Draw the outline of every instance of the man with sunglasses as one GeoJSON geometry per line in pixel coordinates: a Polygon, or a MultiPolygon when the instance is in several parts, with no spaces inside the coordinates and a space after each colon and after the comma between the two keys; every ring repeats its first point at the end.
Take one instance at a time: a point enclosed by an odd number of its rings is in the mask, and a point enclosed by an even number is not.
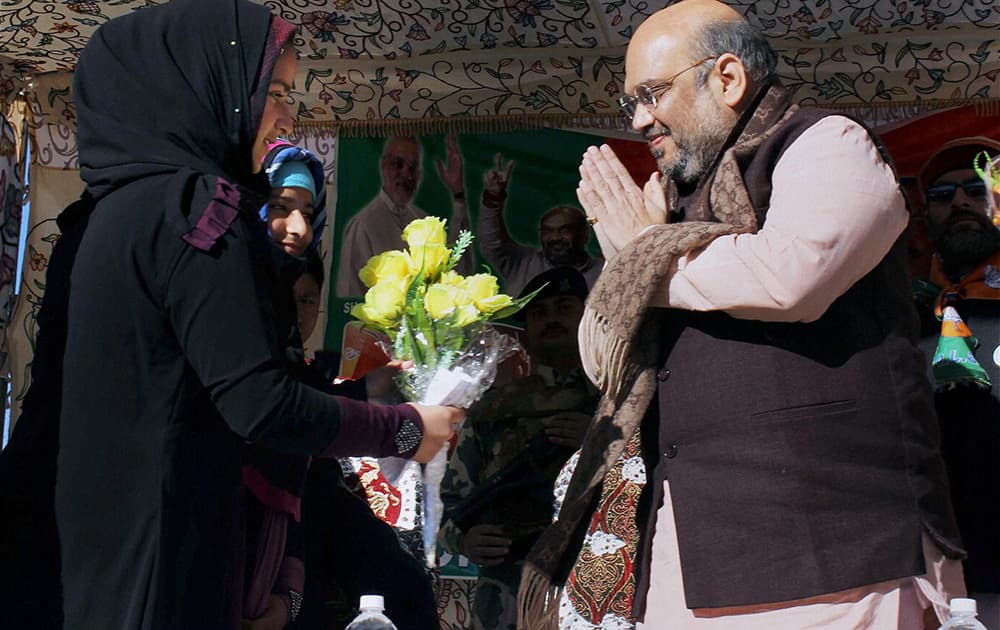
{"type": "Polygon", "coordinates": [[[947,598],[964,592],[958,559],[963,556],[948,494],[929,385],[917,343],[916,319],[905,274],[905,205],[898,182],[874,138],[861,124],[833,112],[795,107],[775,74],[776,55],[760,32],[728,5],[710,0],[682,0],[654,14],[635,30],[626,52],[623,108],[657,160],[658,172],[640,189],[608,146],[588,148],[580,168],[579,200],[592,221],[607,262],[589,297],[579,336],[583,366],[606,394],[585,441],[558,520],[533,549],[522,585],[524,627],[542,618],[552,600],[548,586],[563,583],[576,614],[584,615],[589,602],[573,600],[573,587],[632,567],[603,567],[585,576],[608,536],[577,537],[613,503],[600,481],[638,434],[652,496],[640,502],[635,599],[631,612],[641,628],[915,628],[947,615],[947,598]]]}
{"type": "MultiPolygon", "coordinates": [[[[348,221],[339,244],[340,254],[336,291],[339,297],[363,297],[367,289],[357,276],[370,257],[385,251],[403,249],[402,232],[406,225],[413,220],[426,217],[426,213],[412,203],[420,185],[422,176],[422,150],[419,139],[414,136],[393,136],[386,139],[380,161],[382,186],[377,196],[348,221]]],[[[472,230],[464,191],[463,160],[455,135],[449,135],[446,142],[446,159],[435,161],[438,175],[452,197],[452,214],[448,222],[449,243],[454,242],[462,230],[472,230]]],[[[463,256],[458,269],[462,273],[471,273],[473,267],[471,251],[463,256]]]]}
{"type": "Polygon", "coordinates": [[[958,139],[947,143],[937,150],[922,168],[918,179],[925,196],[929,232],[943,270],[950,276],[962,276],[981,265],[995,253],[1000,245],[1000,234],[987,215],[987,185],[972,167],[975,156],[984,152],[993,157],[1000,155],[1000,141],[980,137],[958,139]]]}
{"type": "Polygon", "coordinates": [[[979,603],[980,619],[989,627],[1000,627],[1000,436],[1000,232],[987,215],[987,186],[972,167],[976,156],[984,152],[994,158],[1000,154],[1000,141],[983,137],[953,139],[935,151],[918,173],[918,185],[924,197],[928,230],[934,249],[929,279],[940,291],[932,312],[921,313],[926,324],[921,347],[930,363],[932,380],[936,386],[935,404],[941,427],[943,456],[947,467],[956,516],[964,544],[969,554],[964,564],[964,575],[970,594],[979,603]]]}

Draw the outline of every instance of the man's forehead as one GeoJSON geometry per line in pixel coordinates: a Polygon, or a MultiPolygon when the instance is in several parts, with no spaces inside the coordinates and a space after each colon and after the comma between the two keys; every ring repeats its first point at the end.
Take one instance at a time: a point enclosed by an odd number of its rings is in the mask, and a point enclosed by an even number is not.
{"type": "Polygon", "coordinates": [[[576,222],[572,216],[565,213],[556,213],[544,218],[541,222],[543,226],[550,227],[556,227],[576,222]]]}
{"type": "Polygon", "coordinates": [[[559,208],[560,209],[551,210],[544,216],[540,222],[540,226],[549,228],[560,227],[571,224],[573,225],[582,224],[584,219],[582,213],[576,210],[559,208]]]}
{"type": "Polygon", "coordinates": [[[957,168],[945,172],[940,175],[934,180],[932,185],[943,183],[962,183],[971,179],[976,179],[979,177],[973,168],[957,168]]]}
{"type": "Polygon", "coordinates": [[[419,152],[415,142],[400,140],[398,140],[391,143],[386,152],[386,155],[390,157],[414,158],[418,157],[419,152]]]}
{"type": "Polygon", "coordinates": [[[526,309],[530,311],[534,308],[549,307],[569,302],[582,304],[583,300],[578,296],[568,291],[574,290],[568,286],[557,286],[554,290],[565,291],[565,293],[560,293],[543,297],[536,297],[527,305],[526,309]]]}
{"type": "Polygon", "coordinates": [[[630,42],[626,51],[625,70],[626,77],[625,86],[627,90],[632,90],[638,85],[658,82],[682,69],[692,54],[687,34],[655,27],[636,34],[630,42]]]}

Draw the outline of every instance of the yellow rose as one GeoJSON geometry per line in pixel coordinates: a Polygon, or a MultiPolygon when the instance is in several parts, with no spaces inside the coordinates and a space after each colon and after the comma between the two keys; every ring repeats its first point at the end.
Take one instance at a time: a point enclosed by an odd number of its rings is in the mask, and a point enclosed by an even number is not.
{"type": "Polygon", "coordinates": [[[462,286],[470,295],[479,308],[479,301],[495,296],[498,292],[498,282],[495,276],[481,273],[466,277],[462,286]]]}
{"type": "Polygon", "coordinates": [[[513,305],[513,300],[509,295],[503,294],[497,294],[474,302],[476,306],[482,313],[493,313],[513,305]]]}
{"type": "Polygon", "coordinates": [[[371,288],[383,280],[408,281],[410,276],[410,269],[409,260],[406,253],[398,250],[391,250],[371,257],[363,268],[357,274],[365,286],[371,288]]]}
{"type": "Polygon", "coordinates": [[[459,326],[467,326],[480,318],[480,312],[474,304],[470,303],[470,304],[458,307],[456,323],[459,326]]]}
{"type": "Polygon", "coordinates": [[[368,290],[365,296],[365,302],[354,306],[351,311],[352,315],[363,322],[384,327],[391,327],[396,325],[401,317],[405,301],[405,291],[398,282],[385,282],[376,285],[368,290]]]}
{"type": "Polygon", "coordinates": [[[402,235],[403,240],[411,247],[425,245],[446,245],[446,240],[445,221],[434,216],[430,216],[425,218],[412,221],[405,228],[402,235]]]}
{"type": "Polygon", "coordinates": [[[466,278],[453,270],[443,272],[439,280],[440,283],[458,286],[462,286],[466,278]]]}
{"type": "Polygon", "coordinates": [[[441,320],[450,316],[456,310],[456,298],[460,288],[453,285],[436,283],[428,287],[424,299],[425,309],[430,317],[435,320],[441,320]]]}
{"type": "Polygon", "coordinates": [[[436,282],[450,259],[450,249],[443,245],[431,245],[411,245],[409,249],[410,265],[410,271],[415,275],[423,270],[427,282],[436,282]]]}

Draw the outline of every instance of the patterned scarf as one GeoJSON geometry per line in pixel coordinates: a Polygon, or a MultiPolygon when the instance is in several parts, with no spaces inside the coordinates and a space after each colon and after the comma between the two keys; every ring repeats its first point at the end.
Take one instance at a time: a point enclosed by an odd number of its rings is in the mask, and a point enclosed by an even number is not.
{"type": "MultiPolygon", "coordinates": [[[[578,549],[570,547],[581,524],[591,517],[591,507],[602,499],[598,490],[634,435],[657,389],[656,368],[662,351],[658,318],[650,317],[650,302],[656,289],[663,286],[674,259],[727,234],[757,232],[757,218],[741,174],[758,147],[784,124],[798,108],[789,104],[788,93],[777,83],[763,92],[734,143],[717,158],[717,165],[700,187],[710,193],[699,197],[707,207],[693,208],[689,216],[713,217],[714,221],[694,221],[650,227],[609,261],[590,294],[580,327],[581,355],[585,371],[602,392],[602,398],[580,454],[579,462],[570,482],[559,519],[542,535],[526,561],[519,593],[519,627],[540,630],[557,627],[559,595],[568,572],[568,560],[576,560],[578,549]]],[[[619,495],[609,491],[596,510],[606,513],[609,509],[608,500],[619,495]]],[[[670,190],[670,207],[676,207],[676,191],[670,190]]]]}
{"type": "Polygon", "coordinates": [[[642,458],[640,431],[636,431],[627,443],[623,452],[604,478],[597,510],[592,514],[580,552],[566,582],[559,605],[560,628],[584,629],[589,628],[628,630],[634,626],[631,620],[636,586],[635,565],[640,538],[637,514],[637,507],[647,480],[644,462],[642,458]]]}
{"type": "Polygon", "coordinates": [[[935,314],[941,323],[941,333],[932,362],[932,370],[936,388],[941,391],[964,385],[985,389],[992,388],[989,376],[976,359],[974,354],[979,346],[979,341],[965,323],[955,307],[961,300],[1000,300],[1000,251],[997,251],[979,267],[956,282],[951,282],[942,269],[939,258],[935,257],[931,268],[931,282],[941,289],[935,309],[935,314]]]}

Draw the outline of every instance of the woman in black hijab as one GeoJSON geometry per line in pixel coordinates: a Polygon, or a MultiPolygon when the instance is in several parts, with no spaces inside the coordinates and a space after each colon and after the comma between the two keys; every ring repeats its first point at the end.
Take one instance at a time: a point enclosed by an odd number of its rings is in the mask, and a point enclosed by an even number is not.
{"type": "Polygon", "coordinates": [[[284,369],[283,341],[277,336],[265,281],[271,243],[256,214],[267,191],[266,181],[253,171],[272,139],[291,130],[286,98],[295,73],[290,26],[247,0],[178,0],[110,21],[96,32],[82,55],[75,76],[81,174],[95,203],[73,264],[69,293],[55,505],[61,543],[66,628],[236,628],[243,574],[235,557],[242,534],[240,472],[245,443],[254,442],[284,453],[335,456],[354,452],[428,459],[448,437],[462,412],[445,407],[377,407],[324,394],[290,379],[284,369]]]}

